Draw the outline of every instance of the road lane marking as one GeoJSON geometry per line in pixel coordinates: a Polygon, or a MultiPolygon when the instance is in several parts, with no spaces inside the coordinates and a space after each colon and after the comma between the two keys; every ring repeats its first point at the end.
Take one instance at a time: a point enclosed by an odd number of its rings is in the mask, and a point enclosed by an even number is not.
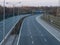
{"type": "Polygon", "coordinates": [[[23,26],[23,23],[25,22],[23,22],[20,30],[18,39],[17,44],[18,45],[19,43],[20,37],[21,39],[21,34],[23,26]]]}
{"type": "Polygon", "coordinates": [[[4,41],[8,36],[11,32],[14,27],[18,22],[17,20],[16,22],[10,30],[6,35],[4,39],[0,42],[0,45],[2,45],[2,44],[4,41]]]}
{"type": "MultiPolygon", "coordinates": [[[[37,28],[37,30],[40,34],[42,32],[37,28]]],[[[44,38],[44,41],[47,42],[47,39],[44,38]]],[[[33,24],[35,27],[37,26],[33,23],[33,24]]],[[[45,35],[41,34],[42,37],[45,35]]]]}
{"type": "Polygon", "coordinates": [[[34,44],[34,41],[32,41],[32,44],[34,44]]]}
{"type": "Polygon", "coordinates": [[[35,22],[32,22],[34,26],[37,30],[40,34],[42,32],[37,28],[36,27],[35,22]]]}
{"type": "Polygon", "coordinates": [[[40,35],[43,36],[43,34],[40,35]]]}
{"type": "Polygon", "coordinates": [[[30,33],[31,35],[31,32],[30,33]]]}
{"type": "Polygon", "coordinates": [[[32,39],[32,36],[31,37],[32,39]]]}
{"type": "Polygon", "coordinates": [[[44,41],[47,42],[47,39],[44,38],[44,41]]]}
{"type": "Polygon", "coordinates": [[[56,29],[43,20],[42,21],[41,16],[44,14],[41,15],[36,17],[36,21],[46,29],[47,32],[48,30],[48,34],[49,32],[52,36],[52,37],[56,38],[60,43],[60,37],[59,39],[60,33],[59,31],[56,31],[60,29],[56,29]],[[52,29],[49,29],[50,28],[52,29]]]}

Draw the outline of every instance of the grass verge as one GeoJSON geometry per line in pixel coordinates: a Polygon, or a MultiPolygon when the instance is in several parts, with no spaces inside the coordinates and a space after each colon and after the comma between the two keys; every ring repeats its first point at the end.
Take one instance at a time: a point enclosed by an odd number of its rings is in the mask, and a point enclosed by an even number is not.
{"type": "Polygon", "coordinates": [[[43,15],[41,18],[47,22],[60,29],[60,17],[51,15],[43,15]]]}

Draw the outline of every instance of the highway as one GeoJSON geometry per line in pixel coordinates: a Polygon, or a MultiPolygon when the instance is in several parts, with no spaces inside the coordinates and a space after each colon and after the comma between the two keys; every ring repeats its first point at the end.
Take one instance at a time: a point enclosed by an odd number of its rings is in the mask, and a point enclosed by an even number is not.
{"type": "Polygon", "coordinates": [[[5,36],[10,32],[8,31],[12,31],[12,30],[19,20],[25,16],[28,16],[26,15],[19,15],[21,16],[17,16],[11,17],[7,19],[5,19],[5,29],[3,29],[3,24],[4,20],[2,21],[0,21],[0,42],[1,42],[5,36]],[[5,33],[6,34],[3,33],[4,31],[5,33]],[[3,36],[4,34],[4,37],[3,36]]]}
{"type": "Polygon", "coordinates": [[[37,15],[33,15],[35,16],[32,16],[25,18],[23,22],[20,30],[19,39],[18,38],[19,42],[18,40],[17,45],[60,45],[60,42],[54,37],[43,27],[37,22],[35,18],[37,17],[37,15]]]}

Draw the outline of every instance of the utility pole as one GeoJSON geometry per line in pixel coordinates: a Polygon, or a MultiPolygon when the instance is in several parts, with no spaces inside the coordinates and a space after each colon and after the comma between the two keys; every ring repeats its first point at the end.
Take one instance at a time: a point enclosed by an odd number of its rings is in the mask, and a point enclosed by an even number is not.
{"type": "MultiPolygon", "coordinates": [[[[5,39],[5,0],[4,0],[3,5],[3,42],[5,39]]],[[[3,43],[3,45],[4,45],[4,44],[3,43]]]]}
{"type": "Polygon", "coordinates": [[[4,6],[3,9],[3,38],[5,35],[5,0],[4,0],[3,5],[4,6]]]}

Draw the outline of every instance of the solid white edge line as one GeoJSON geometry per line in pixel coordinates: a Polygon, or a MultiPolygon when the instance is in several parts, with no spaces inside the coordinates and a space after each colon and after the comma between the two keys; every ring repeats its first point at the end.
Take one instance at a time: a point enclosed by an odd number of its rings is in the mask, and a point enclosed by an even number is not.
{"type": "Polygon", "coordinates": [[[47,27],[43,26],[40,22],[40,21],[37,20],[39,19],[41,15],[36,17],[36,21],[40,24],[52,35],[60,42],[60,38],[56,37],[57,36],[52,33],[48,31],[47,27]]]}
{"type": "MultiPolygon", "coordinates": [[[[0,43],[0,45],[2,45],[2,44],[4,41],[8,36],[11,32],[12,30],[18,22],[18,20],[15,24],[10,30],[5,37],[0,43]]],[[[25,15],[26,16],[31,14],[29,14],[25,15]]],[[[1,20],[1,22],[2,22],[2,21],[1,20]]],[[[24,17],[24,16],[23,16],[23,17],[24,17]]]]}
{"type": "Polygon", "coordinates": [[[5,37],[5,39],[4,37],[0,44],[1,45],[2,45],[2,44],[4,41],[8,36],[11,32],[12,30],[19,21],[17,21],[7,34],[5,37]]]}
{"type": "Polygon", "coordinates": [[[21,26],[20,33],[19,31],[19,35],[18,38],[19,36],[17,43],[17,45],[19,44],[20,36],[21,38],[21,33],[24,21],[21,26]]]}

